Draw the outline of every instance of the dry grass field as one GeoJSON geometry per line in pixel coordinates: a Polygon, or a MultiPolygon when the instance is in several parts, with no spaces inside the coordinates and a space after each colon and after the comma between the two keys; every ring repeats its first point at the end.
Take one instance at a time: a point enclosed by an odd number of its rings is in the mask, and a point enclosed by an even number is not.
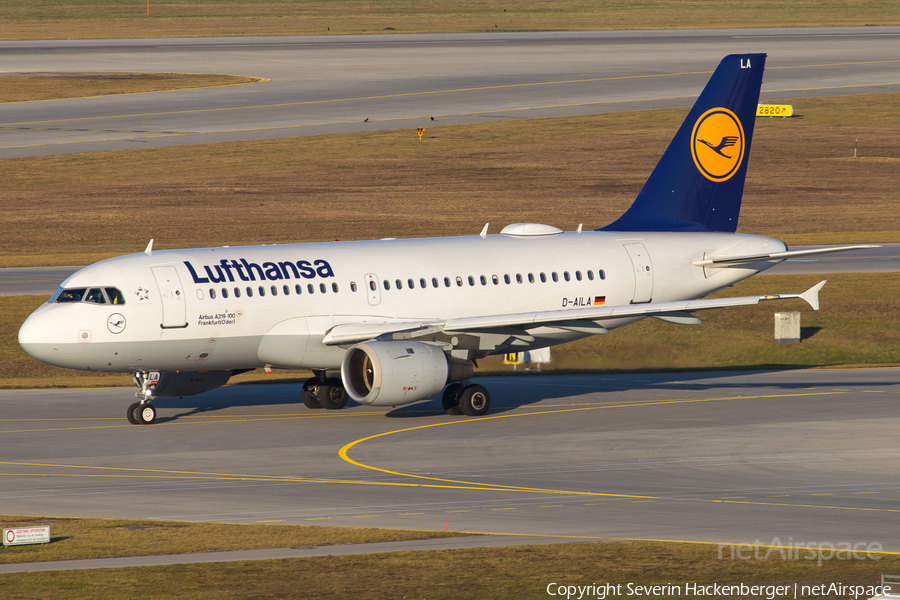
{"type": "MultiPolygon", "coordinates": [[[[727,547],[719,559],[717,545],[639,542],[615,542],[396,553],[281,560],[102,570],[12,574],[0,577],[0,595],[9,600],[39,598],[68,599],[177,599],[214,600],[248,598],[326,600],[403,598],[437,600],[514,600],[550,598],[546,589],[551,582],[560,585],[622,584],[622,594],[606,598],[651,598],[646,594],[627,595],[627,585],[681,585],[681,593],[654,596],[668,598],[697,598],[697,594],[686,593],[685,582],[785,586],[790,590],[768,598],[793,598],[794,584],[811,586],[839,582],[845,585],[879,585],[881,573],[900,570],[900,556],[879,554],[859,561],[833,557],[820,563],[815,557],[783,558],[778,549],[759,548],[759,559],[733,560],[727,547]]],[[[796,597],[847,598],[851,595],[801,594],[796,597]]],[[[766,598],[765,594],[737,595],[723,597],[766,598]]]]}
{"type": "MultiPolygon", "coordinates": [[[[388,131],[2,160],[0,164],[0,267],[72,264],[86,264],[99,258],[141,251],[152,237],[157,249],[187,247],[445,235],[475,235],[490,221],[492,234],[512,222],[546,222],[567,230],[596,228],[611,222],[632,202],[685,115],[686,108],[482,124],[429,127],[421,143],[413,131],[388,131]]],[[[792,100],[798,116],[792,119],[758,119],[739,230],[782,238],[789,243],[883,242],[900,241],[897,207],[900,194],[900,93],[792,100]],[[859,139],[859,158],[852,159],[854,141],[859,139]]]]}
{"type": "Polygon", "coordinates": [[[225,86],[259,82],[261,79],[241,76],[174,73],[137,73],[115,72],[81,73],[52,72],[48,73],[16,73],[6,72],[0,74],[0,103],[86,97],[118,94],[141,93],[225,86]]]}
{"type": "Polygon", "coordinates": [[[0,4],[0,39],[65,39],[286,35],[372,34],[458,32],[759,27],[897,25],[900,21],[900,5],[893,0],[743,0],[606,0],[600,3],[581,0],[510,0],[505,2],[417,0],[307,0],[273,2],[262,0],[150,0],[150,17],[145,0],[93,0],[6,0],[0,4]]]}

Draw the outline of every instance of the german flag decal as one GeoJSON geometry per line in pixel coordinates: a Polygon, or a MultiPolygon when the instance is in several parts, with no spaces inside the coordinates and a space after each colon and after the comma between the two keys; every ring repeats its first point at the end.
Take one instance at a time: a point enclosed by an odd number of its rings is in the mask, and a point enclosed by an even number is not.
{"type": "Polygon", "coordinates": [[[604,305],[605,303],[605,296],[595,296],[593,305],[596,306],[604,305]]]}

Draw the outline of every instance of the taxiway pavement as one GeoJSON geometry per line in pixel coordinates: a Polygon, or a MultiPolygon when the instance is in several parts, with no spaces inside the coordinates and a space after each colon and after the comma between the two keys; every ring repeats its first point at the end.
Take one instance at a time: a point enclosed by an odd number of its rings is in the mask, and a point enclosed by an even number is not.
{"type": "Polygon", "coordinates": [[[721,58],[728,53],[768,52],[762,102],[801,97],[900,90],[900,27],[654,31],[489,33],[481,34],[278,37],[0,42],[0,59],[6,72],[86,71],[223,73],[267,78],[263,83],[230,87],[34,102],[0,104],[0,158],[384,129],[431,127],[438,125],[691,105],[721,58]]]}
{"type": "Polygon", "coordinates": [[[442,529],[446,518],[449,530],[594,539],[689,540],[734,543],[865,543],[900,552],[900,475],[900,369],[861,369],[618,375],[486,377],[478,379],[492,391],[494,407],[485,419],[446,416],[436,400],[390,410],[354,406],[341,411],[311,411],[299,404],[299,385],[235,385],[190,398],[158,400],[159,422],[151,426],[128,425],[123,414],[133,395],[129,389],[0,391],[0,505],[5,513],[69,516],[442,529]]]}

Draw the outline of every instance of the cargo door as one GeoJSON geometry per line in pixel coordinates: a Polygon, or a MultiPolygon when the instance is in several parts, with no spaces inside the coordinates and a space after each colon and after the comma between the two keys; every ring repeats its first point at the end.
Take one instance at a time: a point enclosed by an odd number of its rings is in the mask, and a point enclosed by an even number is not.
{"type": "Polygon", "coordinates": [[[175,267],[171,266],[160,266],[151,268],[159,290],[162,308],[162,317],[161,328],[165,329],[172,328],[187,328],[185,296],[183,288],[175,267]]]}
{"type": "Polygon", "coordinates": [[[632,243],[623,245],[628,253],[633,267],[633,271],[635,279],[634,284],[634,293],[632,304],[646,303],[651,301],[653,288],[653,271],[649,255],[642,243],[632,243]]]}

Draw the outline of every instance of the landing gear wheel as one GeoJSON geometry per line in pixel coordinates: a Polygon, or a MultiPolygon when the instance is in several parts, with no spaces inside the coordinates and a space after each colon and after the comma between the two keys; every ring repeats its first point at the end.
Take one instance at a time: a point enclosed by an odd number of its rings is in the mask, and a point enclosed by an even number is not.
{"type": "Polygon", "coordinates": [[[442,407],[447,414],[454,415],[462,415],[463,413],[459,406],[460,397],[464,388],[461,383],[453,383],[446,387],[442,395],[442,407]]]}
{"type": "Polygon", "coordinates": [[[310,409],[319,409],[324,408],[318,398],[321,387],[317,378],[311,378],[303,384],[301,396],[303,404],[310,409]]]}
{"type": "Polygon", "coordinates": [[[322,406],[327,409],[334,410],[342,409],[346,404],[348,399],[346,391],[341,380],[337,378],[329,378],[325,380],[325,385],[321,386],[318,399],[322,406]]]}
{"type": "Polygon", "coordinates": [[[134,425],[141,424],[137,415],[140,408],[141,404],[136,402],[130,405],[127,410],[126,415],[128,422],[134,425]]]}
{"type": "Polygon", "coordinates": [[[140,424],[148,425],[154,423],[157,415],[155,407],[151,404],[147,403],[139,406],[134,412],[135,417],[137,418],[140,424]]]}
{"type": "Polygon", "coordinates": [[[489,410],[490,404],[490,396],[488,390],[483,386],[476,384],[465,387],[460,397],[459,407],[463,414],[474,417],[484,415],[489,410]]]}

